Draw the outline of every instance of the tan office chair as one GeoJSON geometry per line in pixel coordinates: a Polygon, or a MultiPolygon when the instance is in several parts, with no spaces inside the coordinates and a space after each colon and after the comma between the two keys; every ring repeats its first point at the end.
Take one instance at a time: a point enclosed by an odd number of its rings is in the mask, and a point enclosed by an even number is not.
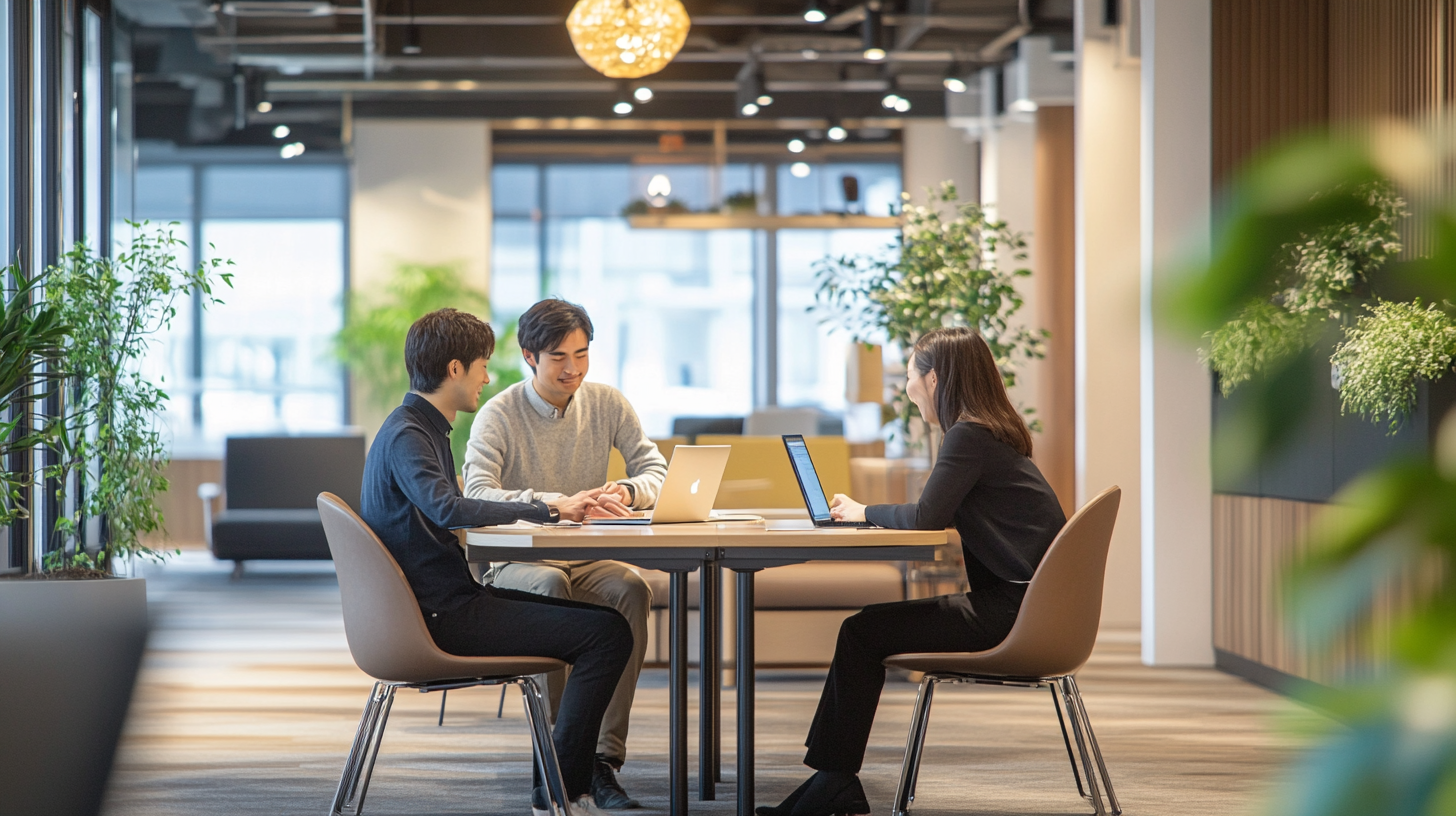
{"type": "Polygon", "coordinates": [[[892,816],[906,816],[913,801],[934,689],[938,683],[980,683],[1050,689],[1079,793],[1093,804],[1097,816],[1108,814],[1097,786],[1099,774],[1113,815],[1122,813],[1073,674],[1091,655],[1099,625],[1105,564],[1120,501],[1120,488],[1112,486],[1091,500],[1069,520],[1052,544],[1032,578],[1014,626],[1004,641],[992,649],[971,653],[930,653],[894,655],[884,661],[886,666],[924,672],[912,718],[900,781],[892,808],[892,816]],[[1071,746],[1074,739],[1081,762],[1081,771],[1071,746]],[[1070,719],[1072,739],[1067,738],[1070,719]]]}
{"type": "Polygon", "coordinates": [[[550,721],[542,693],[529,676],[564,668],[563,660],[532,656],[464,657],[448,654],[435,645],[407,579],[387,549],[366,523],[335,495],[325,492],[318,495],[317,503],[339,580],[346,635],[353,658],[360,669],[378,680],[371,690],[330,811],[332,816],[360,814],[394,696],[398,688],[414,688],[427,692],[484,685],[519,684],[522,688],[535,761],[545,781],[554,816],[571,816],[550,732],[550,721]]]}

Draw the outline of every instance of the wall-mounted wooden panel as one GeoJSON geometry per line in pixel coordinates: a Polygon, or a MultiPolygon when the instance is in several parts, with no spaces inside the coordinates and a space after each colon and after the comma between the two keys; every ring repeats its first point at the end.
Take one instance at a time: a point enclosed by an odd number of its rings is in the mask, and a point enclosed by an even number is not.
{"type": "Polygon", "coordinates": [[[1216,188],[1230,180],[1239,167],[1262,147],[1281,136],[1325,123],[1328,118],[1328,78],[1327,59],[1328,0],[1213,0],[1213,70],[1212,103],[1213,178],[1216,188]]]}

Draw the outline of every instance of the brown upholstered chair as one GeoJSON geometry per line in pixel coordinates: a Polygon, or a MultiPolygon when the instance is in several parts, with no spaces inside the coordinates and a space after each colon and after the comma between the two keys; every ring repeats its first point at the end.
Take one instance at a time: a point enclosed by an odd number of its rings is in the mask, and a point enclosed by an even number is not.
{"type": "Polygon", "coordinates": [[[894,655],[884,661],[886,666],[924,672],[911,722],[902,773],[890,816],[906,816],[913,801],[934,689],[938,683],[977,683],[1050,689],[1079,793],[1094,806],[1097,816],[1108,814],[1098,789],[1099,774],[1112,815],[1122,814],[1109,775],[1073,675],[1091,655],[1099,625],[1105,564],[1120,501],[1120,488],[1112,486],[1093,498],[1069,520],[1052,544],[1032,578],[1014,626],[1004,641],[992,649],[973,653],[931,653],[894,655]],[[1073,755],[1073,740],[1079,756],[1073,755]]]}
{"type": "Polygon", "coordinates": [[[317,504],[339,580],[347,641],[358,668],[377,679],[367,702],[330,811],[333,816],[360,813],[396,690],[410,687],[426,692],[485,685],[518,684],[522,689],[535,760],[545,781],[554,816],[571,816],[550,732],[550,721],[542,693],[529,676],[564,668],[563,660],[531,656],[465,657],[448,654],[436,647],[410,586],[393,557],[365,522],[335,495],[325,492],[318,495],[317,504]]]}

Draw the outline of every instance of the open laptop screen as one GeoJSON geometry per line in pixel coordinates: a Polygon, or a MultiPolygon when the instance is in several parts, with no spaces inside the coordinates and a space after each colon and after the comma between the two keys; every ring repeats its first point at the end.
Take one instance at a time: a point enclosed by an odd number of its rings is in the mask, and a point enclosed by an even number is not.
{"type": "Polygon", "coordinates": [[[803,437],[798,435],[784,435],[784,439],[791,463],[805,499],[811,518],[818,520],[826,520],[831,516],[828,503],[803,437]]]}

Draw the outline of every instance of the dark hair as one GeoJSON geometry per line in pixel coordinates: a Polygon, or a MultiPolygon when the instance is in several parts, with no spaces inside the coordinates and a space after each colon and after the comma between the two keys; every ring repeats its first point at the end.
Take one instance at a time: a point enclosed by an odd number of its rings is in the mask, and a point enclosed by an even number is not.
{"type": "Polygon", "coordinates": [[[537,302],[518,318],[517,339],[521,349],[529,352],[538,359],[542,352],[553,350],[570,334],[579,329],[584,332],[589,343],[594,337],[594,329],[587,312],[580,306],[558,298],[550,298],[537,302]]]}
{"type": "Polygon", "coordinates": [[[408,331],[405,346],[405,363],[409,376],[411,390],[426,394],[436,392],[448,375],[451,360],[459,360],[467,369],[478,359],[488,359],[494,351],[495,337],[492,328],[474,315],[451,308],[445,308],[427,314],[415,321],[408,331]]]}
{"type": "Polygon", "coordinates": [[[934,397],[936,414],[942,430],[948,432],[957,421],[971,421],[988,428],[994,437],[1027,457],[1032,454],[1032,438],[1026,423],[1010,401],[1000,371],[984,338],[973,329],[958,327],[932,329],[919,339],[913,349],[915,367],[922,377],[933,370],[938,378],[934,397]]]}

